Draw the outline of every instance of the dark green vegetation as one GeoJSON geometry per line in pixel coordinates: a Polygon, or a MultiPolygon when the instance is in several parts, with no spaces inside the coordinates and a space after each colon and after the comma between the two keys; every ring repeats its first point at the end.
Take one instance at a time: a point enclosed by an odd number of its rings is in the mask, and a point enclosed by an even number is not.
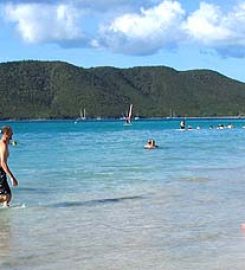
{"type": "Polygon", "coordinates": [[[167,67],[138,67],[126,69],[121,69],[110,67],[102,67],[87,69],[81,68],[62,62],[21,61],[0,64],[0,91],[1,95],[0,112],[0,119],[14,118],[19,119],[42,118],[77,118],[81,109],[86,108],[87,117],[119,117],[127,112],[130,103],[134,104],[134,115],[146,117],[168,116],[172,114],[176,116],[228,116],[245,115],[245,84],[226,77],[216,72],[208,70],[197,70],[181,72],[167,67]]]}

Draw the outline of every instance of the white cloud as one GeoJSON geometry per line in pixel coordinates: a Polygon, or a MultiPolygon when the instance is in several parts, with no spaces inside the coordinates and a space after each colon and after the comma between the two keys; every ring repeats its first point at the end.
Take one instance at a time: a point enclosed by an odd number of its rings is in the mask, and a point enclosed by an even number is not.
{"type": "Polygon", "coordinates": [[[101,30],[101,39],[98,43],[115,51],[130,54],[151,54],[161,49],[176,47],[184,43],[197,44],[202,48],[206,48],[213,49],[224,56],[228,56],[241,57],[245,56],[245,0],[235,7],[230,12],[224,13],[219,6],[202,2],[201,1],[199,9],[188,15],[178,1],[169,0],[165,0],[154,7],[147,9],[142,9],[137,13],[133,13],[125,14],[116,18],[109,24],[104,26],[101,30]]]}
{"type": "Polygon", "coordinates": [[[45,4],[21,4],[17,5],[9,4],[5,8],[5,14],[9,21],[16,23],[18,32],[20,33],[24,41],[32,43],[45,42],[63,42],[73,40],[79,40],[83,38],[83,35],[79,27],[79,15],[76,9],[71,6],[62,4],[55,5],[45,4]]]}
{"type": "Polygon", "coordinates": [[[183,24],[183,27],[186,32],[187,36],[191,39],[192,42],[197,42],[202,45],[207,46],[216,50],[223,55],[228,56],[228,55],[237,56],[243,54],[245,55],[245,2],[238,5],[233,10],[226,14],[221,11],[220,7],[210,4],[204,3],[203,1],[200,5],[200,9],[192,13],[183,24]]]}
{"type": "Polygon", "coordinates": [[[184,27],[188,35],[195,40],[199,41],[204,44],[208,44],[217,42],[221,41],[230,37],[231,33],[224,25],[223,21],[225,20],[221,11],[219,7],[209,4],[202,2],[199,9],[189,16],[184,24],[184,27]]]}
{"type": "Polygon", "coordinates": [[[241,45],[245,46],[245,2],[241,3],[241,4],[234,8],[234,11],[230,13],[227,17],[227,24],[230,29],[235,33],[233,33],[233,37],[236,41],[236,43],[241,45]]]}
{"type": "Polygon", "coordinates": [[[167,0],[152,8],[147,9],[141,8],[139,15],[136,13],[125,14],[115,19],[111,24],[103,26],[101,29],[101,43],[113,49],[114,51],[132,54],[148,54],[170,45],[178,40],[182,34],[178,26],[182,21],[185,13],[180,4],[176,1],[169,1],[167,0]]]}
{"type": "Polygon", "coordinates": [[[12,0],[12,5],[5,0],[5,18],[16,26],[17,30],[24,41],[32,43],[51,42],[60,44],[61,46],[78,47],[90,46],[94,48],[101,48],[120,53],[140,55],[153,54],[162,49],[174,49],[184,43],[197,44],[201,49],[210,48],[225,56],[245,57],[245,0],[240,0],[240,5],[234,6],[232,10],[224,12],[221,6],[201,2],[199,8],[191,13],[184,9],[179,0],[136,0],[132,1],[126,0],[46,0],[42,1],[32,0],[12,0]]]}

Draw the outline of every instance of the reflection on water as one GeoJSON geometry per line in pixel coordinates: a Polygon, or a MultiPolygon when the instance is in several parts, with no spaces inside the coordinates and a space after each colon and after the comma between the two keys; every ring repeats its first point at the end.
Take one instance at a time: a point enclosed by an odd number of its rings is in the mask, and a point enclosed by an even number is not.
{"type": "Polygon", "coordinates": [[[12,225],[11,218],[10,214],[6,208],[2,208],[1,210],[0,208],[0,260],[1,264],[4,264],[5,259],[9,256],[10,256],[12,248],[11,246],[12,242],[12,225]]]}
{"type": "Polygon", "coordinates": [[[97,199],[86,201],[74,201],[60,202],[55,204],[47,205],[47,207],[52,207],[56,208],[63,207],[71,207],[90,206],[94,206],[98,204],[104,204],[117,203],[121,202],[125,200],[130,200],[141,199],[144,197],[142,196],[132,196],[130,197],[125,197],[113,198],[97,199]]]}

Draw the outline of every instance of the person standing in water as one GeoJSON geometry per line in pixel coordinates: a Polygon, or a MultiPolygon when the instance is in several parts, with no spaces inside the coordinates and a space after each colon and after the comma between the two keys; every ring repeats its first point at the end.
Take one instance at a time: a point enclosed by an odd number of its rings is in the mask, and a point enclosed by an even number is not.
{"type": "Polygon", "coordinates": [[[12,140],[13,132],[12,128],[10,126],[6,126],[1,129],[2,138],[1,136],[0,145],[0,203],[1,203],[5,206],[9,206],[9,204],[12,198],[12,195],[11,190],[8,184],[7,177],[8,176],[9,177],[11,181],[13,186],[18,186],[18,182],[8,166],[7,162],[9,155],[9,150],[8,146],[11,140],[12,140]]]}
{"type": "Polygon", "coordinates": [[[180,123],[180,129],[185,129],[186,127],[185,119],[184,121],[183,119],[180,123]]]}

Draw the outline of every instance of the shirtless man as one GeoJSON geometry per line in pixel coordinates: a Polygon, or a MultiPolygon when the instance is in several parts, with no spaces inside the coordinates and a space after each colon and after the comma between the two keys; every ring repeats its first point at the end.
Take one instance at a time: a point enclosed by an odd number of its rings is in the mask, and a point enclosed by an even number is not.
{"type": "Polygon", "coordinates": [[[12,138],[13,132],[11,127],[7,126],[6,126],[1,129],[1,131],[2,137],[0,141],[0,203],[3,203],[4,206],[9,206],[12,196],[10,188],[7,181],[7,176],[9,176],[11,180],[13,186],[18,186],[18,182],[16,178],[14,176],[7,164],[7,161],[9,154],[8,144],[12,138]]]}

